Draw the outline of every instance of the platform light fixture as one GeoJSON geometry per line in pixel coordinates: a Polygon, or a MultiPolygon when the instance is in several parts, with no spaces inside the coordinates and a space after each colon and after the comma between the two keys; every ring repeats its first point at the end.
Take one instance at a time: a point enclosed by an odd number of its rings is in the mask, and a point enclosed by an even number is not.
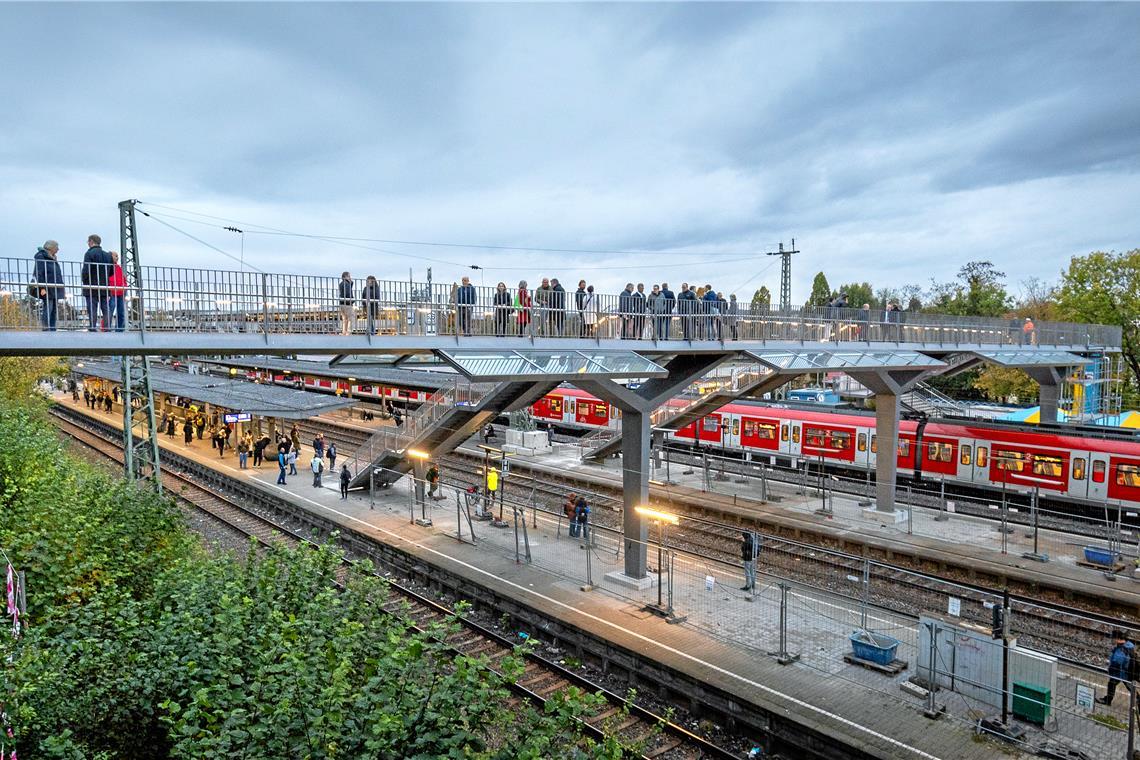
{"type": "Polygon", "coordinates": [[[639,515],[654,520],[673,525],[679,525],[679,516],[674,514],[663,512],[646,507],[638,506],[633,509],[639,515]]]}
{"type": "Polygon", "coordinates": [[[425,460],[430,458],[430,454],[426,452],[416,449],[408,449],[405,453],[410,457],[425,460]]]}

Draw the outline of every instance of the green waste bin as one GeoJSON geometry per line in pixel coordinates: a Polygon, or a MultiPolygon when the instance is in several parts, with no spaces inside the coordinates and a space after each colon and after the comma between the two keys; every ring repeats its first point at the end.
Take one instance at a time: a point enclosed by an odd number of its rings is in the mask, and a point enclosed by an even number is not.
{"type": "Polygon", "coordinates": [[[1047,688],[1028,683],[1012,682],[1012,704],[1014,716],[1033,723],[1044,725],[1048,717],[1051,701],[1051,691],[1047,688]]]}

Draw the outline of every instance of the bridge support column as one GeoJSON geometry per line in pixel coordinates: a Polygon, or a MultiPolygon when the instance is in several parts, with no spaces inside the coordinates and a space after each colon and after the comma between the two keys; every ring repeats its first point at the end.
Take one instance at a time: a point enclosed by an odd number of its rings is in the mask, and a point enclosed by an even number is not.
{"type": "Polygon", "coordinates": [[[651,435],[649,414],[642,412],[623,412],[622,420],[623,512],[623,527],[625,550],[624,572],[627,577],[638,580],[646,578],[648,533],[646,521],[634,510],[639,506],[647,506],[649,502],[650,440],[651,435]]]}
{"type": "Polygon", "coordinates": [[[869,511],[873,517],[880,518],[884,515],[891,515],[896,522],[905,519],[905,513],[898,511],[896,503],[897,457],[900,411],[899,397],[930,373],[926,370],[881,370],[849,371],[849,376],[873,392],[876,411],[876,489],[875,509],[869,511]]]}
{"type": "Polygon", "coordinates": [[[1060,387],[1063,380],[1062,372],[1056,367],[1041,367],[1025,368],[1026,373],[1039,384],[1039,405],[1040,409],[1039,422],[1052,424],[1057,422],[1058,401],[1060,393],[1060,387]]]}

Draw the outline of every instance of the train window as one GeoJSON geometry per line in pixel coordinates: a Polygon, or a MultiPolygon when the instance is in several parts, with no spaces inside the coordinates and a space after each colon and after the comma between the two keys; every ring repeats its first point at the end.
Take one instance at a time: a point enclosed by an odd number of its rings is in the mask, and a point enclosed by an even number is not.
{"type": "Polygon", "coordinates": [[[1072,477],[1075,480],[1085,480],[1086,459],[1082,457],[1073,458],[1072,477]]]}
{"type": "Polygon", "coordinates": [[[788,425],[781,425],[781,440],[787,442],[789,437],[788,432],[788,425]]]}
{"type": "Polygon", "coordinates": [[[867,437],[865,433],[859,433],[857,439],[857,445],[860,452],[866,451],[867,447],[867,437]]]}
{"type": "Polygon", "coordinates": [[[1092,469],[1092,481],[1095,483],[1103,483],[1105,479],[1106,466],[1104,461],[1094,461],[1092,469]]]}
{"type": "Polygon", "coordinates": [[[877,453],[877,435],[871,435],[871,453],[877,453]]]}
{"type": "Polygon", "coordinates": [[[987,463],[988,453],[987,447],[979,446],[977,448],[975,465],[978,467],[985,467],[987,463]]]}
{"type": "Polygon", "coordinates": [[[927,455],[928,460],[934,462],[952,462],[952,444],[932,442],[928,444],[927,455]]]}
{"type": "Polygon", "coordinates": [[[1119,464],[1116,467],[1116,484],[1120,486],[1133,487],[1140,487],[1140,467],[1135,465],[1119,464]]]}
{"type": "Polygon", "coordinates": [[[805,427],[804,428],[804,438],[807,445],[815,447],[826,447],[827,432],[819,428],[805,427]]]}
{"type": "Polygon", "coordinates": [[[898,455],[902,457],[908,457],[910,454],[910,441],[906,440],[899,440],[897,448],[898,455]]]}
{"type": "Polygon", "coordinates": [[[738,436],[740,432],[740,420],[735,418],[732,421],[732,435],[738,436]]]}
{"type": "Polygon", "coordinates": [[[1034,455],[1033,462],[1033,474],[1056,478],[1062,477],[1062,458],[1043,455],[1034,455]]]}
{"type": "Polygon", "coordinates": [[[608,417],[608,408],[606,404],[601,402],[595,402],[595,415],[599,417],[604,418],[608,417]]]}
{"type": "Polygon", "coordinates": [[[851,434],[844,432],[832,432],[830,442],[832,448],[839,450],[848,450],[851,446],[851,434]]]}
{"type": "Polygon", "coordinates": [[[555,397],[550,399],[549,404],[549,408],[551,412],[557,414],[561,415],[563,410],[563,403],[561,398],[555,397]]]}
{"type": "Polygon", "coordinates": [[[717,432],[719,420],[715,417],[710,416],[702,419],[702,429],[706,432],[717,432]]]}
{"type": "Polygon", "coordinates": [[[800,426],[793,426],[792,431],[792,440],[795,444],[800,442],[800,426]]]}
{"type": "Polygon", "coordinates": [[[961,453],[960,460],[962,465],[971,465],[971,459],[972,447],[967,444],[963,444],[960,448],[961,453]]]}
{"type": "MultiPolygon", "coordinates": [[[[774,440],[776,436],[775,426],[768,423],[762,423],[756,420],[745,419],[743,428],[745,437],[754,437],[763,439],[774,440]]],[[[783,439],[787,441],[787,429],[785,425],[783,428],[783,439]]]]}
{"type": "Polygon", "coordinates": [[[995,449],[993,455],[996,465],[999,470],[1022,472],[1025,467],[1026,454],[1022,452],[1006,450],[999,450],[995,449]]]}

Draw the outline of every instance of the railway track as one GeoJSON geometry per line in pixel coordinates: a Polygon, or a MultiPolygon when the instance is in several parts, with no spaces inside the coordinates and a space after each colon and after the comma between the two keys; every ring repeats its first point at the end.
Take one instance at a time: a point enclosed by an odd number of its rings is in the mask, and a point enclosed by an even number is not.
{"type": "MultiPolygon", "coordinates": [[[[738,758],[738,753],[724,748],[579,675],[533,652],[515,647],[515,642],[494,630],[466,617],[456,617],[451,609],[405,585],[388,579],[388,586],[400,596],[385,605],[386,613],[403,615],[421,631],[436,623],[457,619],[462,628],[445,641],[455,652],[475,657],[486,656],[492,667],[510,652],[525,656],[525,670],[511,687],[516,699],[527,700],[541,707],[549,697],[573,687],[602,694],[606,703],[594,713],[580,717],[586,734],[599,741],[607,734],[619,736],[627,745],[640,748],[629,755],[662,760],[684,760],[738,758]]],[[[195,478],[180,464],[189,460],[164,452],[163,484],[168,492],[240,533],[264,543],[279,541],[293,545],[312,542],[297,529],[270,519],[195,478]]],[[[61,431],[108,458],[122,463],[118,429],[65,408],[55,407],[51,412],[61,431]]]]}

